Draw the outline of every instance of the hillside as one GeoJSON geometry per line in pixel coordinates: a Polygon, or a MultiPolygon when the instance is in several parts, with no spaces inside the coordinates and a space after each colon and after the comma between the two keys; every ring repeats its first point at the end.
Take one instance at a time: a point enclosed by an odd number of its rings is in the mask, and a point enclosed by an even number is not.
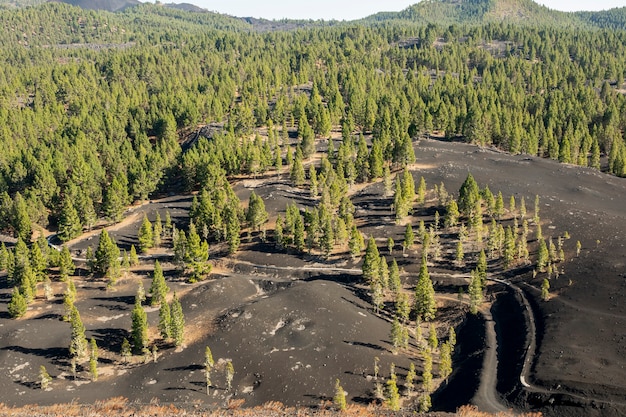
{"type": "Polygon", "coordinates": [[[371,22],[399,21],[423,24],[437,24],[441,25],[464,24],[506,23],[529,26],[590,27],[621,29],[626,28],[626,8],[614,9],[609,11],[568,13],[550,9],[531,0],[425,0],[396,13],[385,12],[374,15],[364,20],[371,22]]]}

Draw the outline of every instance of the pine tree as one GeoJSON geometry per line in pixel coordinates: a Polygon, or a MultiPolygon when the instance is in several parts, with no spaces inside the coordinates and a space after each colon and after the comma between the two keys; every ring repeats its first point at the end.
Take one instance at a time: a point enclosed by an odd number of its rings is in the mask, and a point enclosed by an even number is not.
{"type": "Polygon", "coordinates": [[[395,308],[397,316],[402,320],[402,322],[406,324],[409,318],[411,307],[410,307],[408,295],[402,291],[398,291],[396,297],[395,304],[395,308]]]}
{"type": "Polygon", "coordinates": [[[169,236],[167,237],[171,236],[173,226],[170,213],[167,209],[165,217],[165,221],[163,229],[164,235],[169,236]]]}
{"type": "Polygon", "coordinates": [[[428,344],[431,350],[432,351],[436,350],[439,344],[439,342],[437,336],[437,332],[434,324],[432,322],[429,327],[429,331],[428,344]]]}
{"type": "Polygon", "coordinates": [[[415,292],[415,310],[418,316],[423,320],[427,321],[431,320],[435,317],[436,309],[435,292],[429,275],[425,256],[423,256],[415,292]]]}
{"type": "Polygon", "coordinates": [[[412,227],[410,223],[407,223],[405,229],[403,247],[404,250],[409,249],[411,249],[414,244],[415,238],[415,236],[413,232],[412,227]]]}
{"type": "Polygon", "coordinates": [[[172,336],[171,329],[171,313],[170,308],[168,303],[164,299],[161,303],[159,310],[159,318],[158,329],[162,338],[165,340],[169,340],[172,336]]]}
{"type": "Polygon", "coordinates": [[[353,259],[359,256],[364,246],[364,242],[362,234],[357,229],[356,225],[353,225],[351,230],[350,237],[348,245],[349,247],[350,254],[353,259]]]}
{"type": "Polygon", "coordinates": [[[60,277],[62,281],[66,281],[69,276],[73,274],[75,270],[75,266],[71,257],[69,249],[65,246],[64,246],[61,251],[59,259],[59,271],[60,277]]]}
{"type": "Polygon", "coordinates": [[[387,387],[386,392],[386,404],[388,408],[392,411],[400,411],[400,397],[399,392],[397,386],[396,380],[391,379],[386,382],[387,387]]]}
{"type": "Polygon", "coordinates": [[[14,287],[12,294],[11,299],[7,306],[9,315],[13,318],[19,318],[25,315],[28,306],[27,302],[25,298],[17,287],[14,287]]]}
{"type": "Polygon", "coordinates": [[[439,374],[440,378],[446,380],[452,372],[452,358],[451,354],[452,350],[449,342],[441,344],[440,355],[439,370],[439,374]]]}
{"type": "Polygon", "coordinates": [[[550,283],[548,279],[544,279],[542,283],[541,290],[541,296],[543,301],[547,301],[549,299],[549,295],[550,283]]]}
{"type": "Polygon", "coordinates": [[[184,341],[184,337],[185,323],[184,316],[181,304],[175,292],[170,309],[171,315],[171,333],[175,343],[177,347],[182,345],[184,341]]]}
{"type": "Polygon", "coordinates": [[[205,349],[204,374],[205,372],[205,382],[207,391],[207,395],[210,395],[210,388],[212,384],[211,377],[211,372],[214,365],[214,361],[211,350],[208,346],[205,349]]]}
{"type": "Polygon", "coordinates": [[[41,365],[40,368],[39,376],[40,386],[42,390],[47,391],[52,381],[52,378],[47,371],[44,365],[41,365]]]}
{"type": "Polygon", "coordinates": [[[260,230],[261,226],[268,221],[268,214],[265,208],[265,205],[262,198],[256,195],[253,190],[249,198],[248,209],[246,215],[246,220],[252,229],[260,230]]]}
{"type": "Polygon", "coordinates": [[[139,259],[134,245],[131,245],[129,256],[129,260],[130,266],[134,267],[139,265],[139,259]]]}
{"type": "Polygon", "coordinates": [[[138,233],[138,238],[140,251],[143,253],[147,252],[147,250],[153,247],[154,242],[154,238],[152,225],[150,221],[148,220],[147,215],[144,214],[141,226],[138,233]]]}
{"type": "Polygon", "coordinates": [[[447,204],[446,209],[446,213],[444,217],[444,225],[447,227],[454,227],[458,224],[459,213],[458,206],[456,201],[451,199],[447,204]]]}
{"type": "Polygon", "coordinates": [[[407,390],[407,396],[411,396],[413,392],[414,388],[414,383],[416,376],[415,366],[413,362],[411,362],[409,366],[409,369],[406,376],[405,383],[405,387],[407,390]]]}
{"type": "Polygon", "coordinates": [[[92,381],[96,381],[98,378],[98,370],[97,366],[98,356],[98,348],[95,339],[91,337],[90,344],[90,356],[89,365],[90,373],[92,381]]]}
{"type": "Polygon", "coordinates": [[[392,324],[390,335],[391,342],[393,347],[392,352],[394,355],[398,353],[398,349],[402,344],[402,328],[400,323],[397,317],[394,317],[392,324]]]}
{"type": "Polygon", "coordinates": [[[303,186],[305,179],[306,175],[302,161],[302,154],[299,148],[297,148],[295,159],[290,172],[290,177],[293,183],[297,187],[303,186]]]}
{"type": "Polygon", "coordinates": [[[548,264],[549,260],[549,252],[546,243],[544,239],[539,239],[538,244],[539,244],[538,248],[537,261],[537,268],[543,272],[548,264]]]}
{"type": "Polygon", "coordinates": [[[150,289],[151,299],[151,305],[154,306],[165,303],[166,302],[165,298],[167,293],[169,289],[166,283],[162,269],[158,260],[155,263],[154,268],[153,277],[150,289]]]}
{"type": "Polygon", "coordinates": [[[342,412],[346,410],[347,406],[346,398],[346,394],[340,383],[340,379],[336,379],[335,388],[335,394],[333,398],[333,402],[338,411],[342,412]]]}
{"type": "Polygon", "coordinates": [[[105,276],[110,276],[115,275],[116,265],[119,265],[119,250],[116,244],[110,237],[106,229],[102,229],[99,240],[99,243],[95,253],[95,257],[93,267],[93,272],[105,276]]]}
{"type": "Polygon", "coordinates": [[[418,406],[417,408],[419,412],[424,413],[428,412],[432,406],[431,399],[430,395],[425,393],[420,396],[418,400],[418,406]]]}
{"type": "Polygon", "coordinates": [[[468,293],[470,300],[470,312],[473,314],[477,314],[479,306],[483,301],[483,295],[482,282],[479,274],[475,269],[471,274],[471,279],[470,284],[468,289],[468,293]]]}
{"type": "Polygon", "coordinates": [[[120,353],[123,358],[126,363],[132,355],[131,348],[131,346],[129,342],[125,337],[122,342],[121,347],[120,353]]]}
{"type": "Polygon", "coordinates": [[[70,349],[69,347],[70,356],[79,359],[85,356],[87,352],[87,340],[85,334],[85,328],[82,321],[79,313],[76,307],[73,305],[70,315],[71,336],[70,349]]]}
{"type": "Polygon", "coordinates": [[[234,376],[235,371],[233,366],[232,361],[229,360],[226,364],[226,373],[227,391],[231,391],[232,387],[232,383],[234,376]]]}
{"type": "Polygon", "coordinates": [[[459,191],[458,205],[458,209],[460,213],[468,217],[472,217],[471,213],[472,213],[476,205],[476,201],[480,199],[480,195],[479,188],[476,182],[470,173],[466,178],[459,191]]]}
{"type": "Polygon", "coordinates": [[[64,200],[60,215],[57,235],[62,242],[66,242],[80,235],[82,231],[82,225],[78,213],[68,196],[64,200]]]}
{"type": "Polygon", "coordinates": [[[429,351],[425,351],[424,354],[423,370],[422,375],[422,389],[427,393],[431,392],[432,386],[432,381],[433,377],[432,372],[432,355],[429,351]]]}
{"type": "Polygon", "coordinates": [[[369,237],[368,243],[362,267],[363,277],[368,282],[378,278],[379,269],[380,255],[375,241],[373,237],[369,237]]]}
{"type": "Polygon", "coordinates": [[[464,253],[463,244],[461,240],[460,239],[457,243],[456,247],[455,256],[455,260],[458,265],[462,265],[463,263],[464,257],[464,253]]]}
{"type": "Polygon", "coordinates": [[[417,203],[421,205],[423,205],[425,201],[426,189],[426,183],[423,176],[422,176],[419,183],[417,193],[417,203]]]}
{"type": "Polygon", "coordinates": [[[32,222],[30,218],[28,207],[26,202],[19,192],[17,192],[13,199],[12,213],[14,233],[15,237],[19,238],[25,242],[30,242],[32,235],[32,222]]]}
{"type": "Polygon", "coordinates": [[[398,292],[402,287],[402,283],[400,279],[400,275],[399,268],[397,262],[394,258],[389,269],[389,289],[393,292],[398,292]]]}
{"type": "Polygon", "coordinates": [[[161,219],[160,214],[157,210],[155,218],[155,221],[153,225],[153,247],[158,247],[161,245],[163,230],[162,222],[161,219]]]}
{"type": "Polygon", "coordinates": [[[131,333],[132,342],[135,353],[140,354],[147,345],[148,341],[147,315],[138,298],[137,298],[133,309],[131,313],[132,326],[131,333]]]}

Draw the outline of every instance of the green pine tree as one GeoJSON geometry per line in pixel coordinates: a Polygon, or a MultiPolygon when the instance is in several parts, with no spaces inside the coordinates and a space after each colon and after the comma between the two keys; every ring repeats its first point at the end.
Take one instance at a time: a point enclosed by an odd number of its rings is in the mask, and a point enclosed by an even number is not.
{"type": "Polygon", "coordinates": [[[184,341],[185,320],[181,304],[175,292],[170,309],[171,315],[171,333],[175,343],[177,347],[182,345],[184,341]]]}

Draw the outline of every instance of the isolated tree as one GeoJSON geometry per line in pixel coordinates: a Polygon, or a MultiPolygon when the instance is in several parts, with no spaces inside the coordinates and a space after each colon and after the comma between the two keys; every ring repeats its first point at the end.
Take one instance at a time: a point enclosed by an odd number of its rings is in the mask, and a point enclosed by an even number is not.
{"type": "Polygon", "coordinates": [[[411,396],[413,393],[414,387],[415,387],[414,383],[416,376],[415,366],[413,362],[411,362],[409,366],[409,369],[406,376],[405,383],[405,387],[407,391],[407,396],[411,396]]]}
{"type": "Polygon", "coordinates": [[[375,241],[373,237],[370,237],[367,246],[363,263],[362,268],[363,275],[364,279],[368,282],[378,278],[380,255],[375,241]]]}
{"type": "Polygon", "coordinates": [[[211,377],[211,372],[214,366],[214,361],[211,350],[208,346],[205,349],[204,371],[205,375],[205,382],[207,391],[207,395],[210,395],[210,388],[212,384],[211,377]]]}
{"type": "Polygon", "coordinates": [[[252,229],[260,230],[261,226],[268,221],[268,214],[265,208],[265,205],[262,198],[256,195],[253,190],[249,198],[248,209],[246,213],[246,220],[252,229]]]}
{"type": "Polygon", "coordinates": [[[143,253],[147,252],[147,250],[153,247],[154,243],[154,238],[152,225],[148,218],[146,214],[144,214],[141,226],[138,233],[138,238],[140,251],[143,253]]]}
{"type": "Polygon", "coordinates": [[[432,351],[436,350],[439,344],[437,333],[435,326],[432,322],[429,327],[429,331],[428,344],[431,350],[432,351]]]}
{"type": "Polygon", "coordinates": [[[139,265],[139,259],[134,244],[131,244],[131,246],[129,254],[129,260],[130,266],[134,267],[139,265]]]}
{"type": "Polygon", "coordinates": [[[419,274],[415,290],[415,310],[418,317],[425,321],[431,320],[435,317],[436,309],[435,291],[429,274],[425,256],[423,256],[419,274]]]}
{"type": "Polygon", "coordinates": [[[400,411],[400,397],[399,392],[397,386],[396,380],[392,378],[387,381],[386,386],[386,404],[388,408],[392,411],[400,411]]]}
{"type": "Polygon", "coordinates": [[[162,237],[163,231],[162,221],[160,215],[160,214],[157,210],[155,217],[155,221],[153,225],[153,247],[159,247],[161,244],[162,237]]]}
{"type": "Polygon", "coordinates": [[[544,279],[542,283],[541,290],[541,297],[543,301],[547,301],[549,299],[549,295],[550,283],[548,279],[544,279]]]}
{"type": "Polygon", "coordinates": [[[352,227],[348,244],[349,248],[350,254],[353,259],[359,256],[364,247],[364,242],[362,234],[357,229],[356,225],[353,225],[352,227]]]}
{"type": "Polygon", "coordinates": [[[162,338],[165,340],[169,340],[172,334],[171,331],[171,313],[169,305],[164,299],[161,303],[159,310],[159,318],[158,329],[162,338]]]}
{"type": "Polygon", "coordinates": [[[123,357],[125,362],[127,362],[132,355],[131,346],[129,341],[125,338],[123,338],[120,351],[121,356],[123,357]]]}
{"type": "Polygon", "coordinates": [[[64,246],[61,251],[59,259],[59,272],[61,280],[63,281],[67,280],[68,277],[73,274],[75,270],[75,266],[70,253],[69,249],[65,246],[64,246]]]}
{"type": "Polygon", "coordinates": [[[430,394],[424,393],[419,397],[418,402],[418,406],[417,408],[419,412],[424,413],[428,412],[432,406],[430,394]]]}
{"type": "Polygon", "coordinates": [[[40,368],[39,376],[40,386],[42,390],[47,391],[52,381],[52,378],[47,371],[44,365],[41,365],[40,368]]]}
{"type": "Polygon", "coordinates": [[[433,377],[432,372],[432,355],[429,351],[425,351],[423,356],[424,356],[422,376],[422,389],[427,393],[431,392],[432,386],[432,381],[433,377]]]}
{"type": "Polygon", "coordinates": [[[452,350],[450,342],[446,342],[441,345],[440,351],[439,374],[440,378],[447,380],[448,376],[452,373],[452,350]]]}
{"type": "Polygon", "coordinates": [[[483,303],[483,290],[482,281],[480,275],[475,269],[471,274],[471,279],[470,284],[468,289],[468,293],[470,301],[470,312],[473,314],[477,314],[479,306],[483,303]]]}
{"type": "Polygon", "coordinates": [[[459,191],[459,197],[457,203],[459,212],[467,217],[471,217],[471,214],[475,207],[477,202],[480,198],[480,191],[478,186],[472,175],[469,173],[459,191]]]}
{"type": "Polygon", "coordinates": [[[17,287],[14,287],[12,294],[11,299],[7,306],[9,315],[13,318],[19,318],[25,315],[28,306],[27,302],[25,298],[17,287]]]}
{"type": "Polygon", "coordinates": [[[138,298],[136,298],[135,305],[131,313],[132,326],[131,331],[131,337],[134,351],[139,355],[147,345],[148,341],[148,330],[147,315],[138,298]]]}
{"type": "Polygon", "coordinates": [[[444,225],[447,227],[454,227],[457,225],[459,217],[459,211],[457,202],[451,198],[447,204],[446,209],[446,213],[444,217],[444,225]]]}
{"type": "Polygon", "coordinates": [[[151,305],[154,306],[165,303],[166,301],[166,296],[169,289],[166,283],[162,269],[158,260],[155,261],[152,281],[151,286],[149,291],[151,295],[151,305]]]}
{"type": "Polygon", "coordinates": [[[226,364],[226,375],[227,389],[229,392],[232,388],[232,383],[234,376],[235,371],[233,366],[232,361],[228,360],[226,364]]]}
{"type": "Polygon", "coordinates": [[[73,306],[70,315],[71,337],[69,352],[71,357],[78,359],[84,357],[87,352],[87,340],[85,334],[85,329],[78,310],[75,306],[73,306]]]}
{"type": "Polygon", "coordinates": [[[171,332],[174,342],[177,347],[182,345],[184,341],[184,333],[185,321],[183,312],[181,304],[175,292],[173,298],[170,308],[171,316],[171,332]]]}
{"type": "Polygon", "coordinates": [[[537,262],[537,267],[540,271],[544,271],[549,262],[549,257],[550,259],[548,248],[544,239],[539,239],[538,243],[537,262]]]}
{"type": "Polygon", "coordinates": [[[90,354],[89,365],[90,373],[92,381],[96,381],[98,378],[98,370],[97,366],[98,358],[98,348],[95,339],[91,337],[90,344],[90,354]]]}
{"type": "Polygon", "coordinates": [[[93,272],[102,276],[113,277],[117,274],[119,274],[119,250],[116,244],[110,237],[106,229],[102,229],[100,234],[99,243],[95,253],[95,257],[93,265],[93,272]]]}
{"type": "Polygon", "coordinates": [[[390,333],[390,337],[393,347],[392,352],[394,355],[398,353],[398,349],[402,344],[402,326],[399,321],[397,317],[394,317],[390,333]]]}
{"type": "Polygon", "coordinates": [[[411,307],[409,303],[409,299],[407,294],[402,291],[398,291],[396,296],[395,303],[395,308],[397,316],[401,319],[404,324],[406,324],[408,320],[411,311],[411,307]]]}
{"type": "Polygon", "coordinates": [[[403,247],[406,251],[406,249],[411,249],[413,245],[415,240],[415,236],[413,232],[412,227],[410,223],[407,223],[405,229],[403,247]]]}
{"type": "Polygon", "coordinates": [[[456,243],[455,260],[458,265],[462,265],[463,264],[464,256],[463,242],[460,240],[456,243]]]}
{"type": "Polygon", "coordinates": [[[335,388],[335,393],[333,398],[333,402],[338,411],[344,412],[347,407],[346,394],[340,383],[340,379],[336,379],[335,388]]]}
{"type": "Polygon", "coordinates": [[[397,262],[394,257],[391,263],[389,270],[389,283],[388,288],[393,292],[399,291],[402,287],[402,283],[400,279],[400,275],[399,268],[397,262]]]}

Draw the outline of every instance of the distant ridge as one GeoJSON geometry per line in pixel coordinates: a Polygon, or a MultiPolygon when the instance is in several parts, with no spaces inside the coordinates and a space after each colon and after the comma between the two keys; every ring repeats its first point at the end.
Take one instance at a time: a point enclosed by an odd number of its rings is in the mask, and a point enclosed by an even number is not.
{"type": "Polygon", "coordinates": [[[103,10],[111,12],[123,11],[125,9],[129,7],[133,7],[141,4],[141,2],[137,0],[51,0],[57,2],[66,3],[71,5],[80,7],[84,9],[91,10],[103,10]]]}
{"type": "Polygon", "coordinates": [[[616,29],[626,29],[626,7],[596,12],[564,12],[550,9],[531,0],[424,0],[399,12],[382,12],[363,19],[368,22],[401,21],[422,24],[438,24],[442,25],[459,24],[507,23],[534,26],[593,27],[616,29]]]}

